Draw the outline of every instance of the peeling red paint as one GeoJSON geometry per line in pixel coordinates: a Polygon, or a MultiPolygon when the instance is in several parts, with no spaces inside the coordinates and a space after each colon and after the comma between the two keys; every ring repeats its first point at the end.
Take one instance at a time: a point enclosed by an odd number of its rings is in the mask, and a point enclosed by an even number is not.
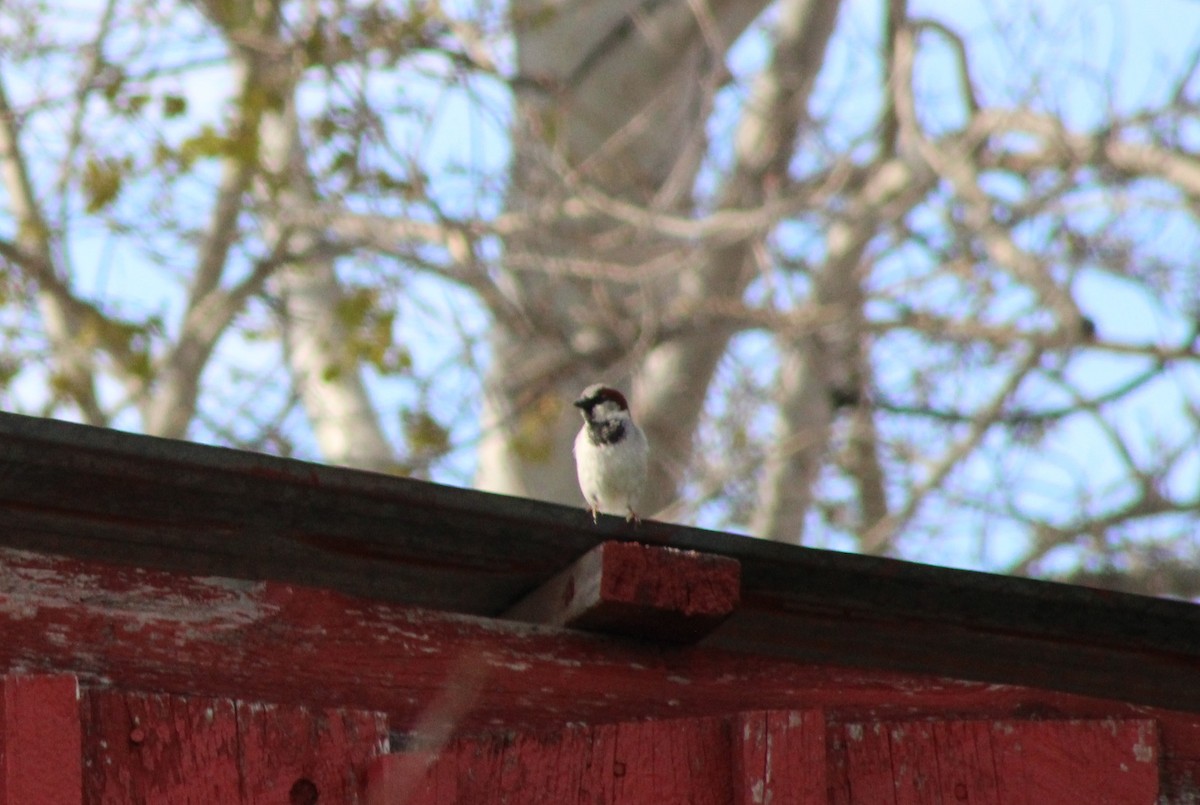
{"type": "MultiPolygon", "coordinates": [[[[944,731],[963,748],[985,746],[997,758],[1019,759],[1012,776],[1057,764],[1081,774],[1079,745],[1139,786],[1162,773],[1162,797],[1183,796],[1200,768],[1200,715],[1033,689],[792,662],[697,647],[672,647],[415,609],[292,585],[187,576],[14,551],[0,551],[0,670],[78,675],[82,683],[83,778],[88,802],[299,802],[316,786],[324,802],[369,802],[366,780],[393,792],[396,779],[434,784],[433,804],[447,791],[482,792],[480,780],[490,780],[515,803],[577,800],[519,799],[512,791],[541,780],[551,792],[568,777],[590,792],[634,802],[687,788],[698,800],[811,804],[828,788],[832,802],[871,802],[872,786],[913,786],[934,757],[926,736],[944,731]],[[476,670],[449,727],[460,740],[416,764],[405,755],[378,759],[389,728],[402,733],[419,726],[430,703],[463,677],[465,657],[476,670]],[[882,768],[886,752],[890,777],[874,779],[869,770],[882,768]],[[500,727],[506,738],[486,737],[500,727]]],[[[940,782],[947,803],[965,789],[971,802],[995,786],[982,777],[940,782]]],[[[973,769],[974,756],[959,751],[956,762],[973,769]]]]}

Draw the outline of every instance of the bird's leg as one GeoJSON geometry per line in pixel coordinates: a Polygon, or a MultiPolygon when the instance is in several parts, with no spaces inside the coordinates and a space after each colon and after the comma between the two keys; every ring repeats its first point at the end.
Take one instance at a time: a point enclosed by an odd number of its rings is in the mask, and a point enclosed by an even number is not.
{"type": "Polygon", "coordinates": [[[591,514],[594,524],[598,524],[598,504],[594,502],[589,501],[589,510],[591,514]]]}
{"type": "Polygon", "coordinates": [[[640,525],[641,519],[637,513],[631,507],[627,507],[628,509],[628,513],[626,519],[627,523],[631,522],[635,525],[640,525]]]}

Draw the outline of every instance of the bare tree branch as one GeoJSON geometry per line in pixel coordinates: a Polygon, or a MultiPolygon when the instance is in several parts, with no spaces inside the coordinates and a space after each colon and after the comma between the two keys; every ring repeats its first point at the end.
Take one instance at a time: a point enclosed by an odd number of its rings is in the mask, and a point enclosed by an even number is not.
{"type": "MultiPolygon", "coordinates": [[[[755,83],[734,136],[735,163],[720,190],[720,208],[756,206],[769,198],[786,173],[811,92],[837,17],[840,4],[818,0],[792,0],[781,5],[772,59],[755,83]]],[[[647,509],[653,511],[666,505],[677,492],[681,467],[686,466],[691,449],[691,436],[702,409],[705,389],[728,342],[729,331],[710,330],[663,342],[646,356],[637,384],[643,408],[643,419],[656,453],[651,467],[647,509]]],[[[678,293],[686,298],[739,298],[754,273],[753,254],[754,238],[709,249],[702,262],[691,268],[678,293]]]]}
{"type": "MultiPolygon", "coordinates": [[[[929,166],[952,185],[956,194],[965,204],[967,221],[972,231],[982,240],[986,253],[992,261],[1010,271],[1015,278],[1035,290],[1068,331],[1079,331],[1083,317],[1070,294],[1058,286],[1042,263],[1017,246],[1010,233],[993,219],[993,202],[981,185],[973,154],[985,138],[981,129],[968,123],[968,130],[973,136],[935,142],[927,138],[921,129],[917,114],[915,96],[912,89],[913,67],[916,51],[915,32],[919,27],[915,25],[899,33],[896,46],[895,95],[900,128],[909,143],[929,166]]],[[[968,73],[964,78],[972,121],[977,108],[970,78],[968,73]]],[[[965,52],[960,39],[939,24],[938,29],[958,43],[960,53],[965,52]]]]}
{"type": "Polygon", "coordinates": [[[59,200],[59,220],[65,223],[68,206],[68,191],[70,178],[74,169],[75,158],[81,144],[88,99],[92,96],[95,82],[105,64],[104,45],[112,29],[117,0],[106,0],[97,31],[86,51],[87,61],[77,83],[74,100],[74,106],[68,131],[66,152],[61,163],[56,190],[59,200]]]}
{"type": "Polygon", "coordinates": [[[107,424],[107,418],[100,407],[95,390],[92,357],[79,339],[85,322],[82,314],[85,306],[76,299],[66,281],[54,267],[49,230],[35,193],[21,149],[17,118],[9,102],[4,83],[0,79],[0,173],[9,196],[18,230],[15,239],[16,248],[10,247],[7,256],[18,264],[31,269],[38,288],[38,302],[54,354],[53,358],[64,390],[78,407],[85,422],[97,425],[107,424]]]}
{"type": "MultiPolygon", "coordinates": [[[[331,462],[388,472],[395,466],[394,454],[349,347],[349,335],[342,317],[344,295],[330,256],[320,254],[319,240],[310,233],[289,233],[285,227],[270,221],[268,231],[276,244],[287,243],[293,251],[314,256],[291,262],[275,274],[283,303],[283,324],[287,359],[323,455],[331,462]]],[[[301,158],[299,132],[292,98],[281,111],[266,114],[263,124],[263,158],[270,170],[284,181],[284,187],[271,208],[286,208],[294,197],[299,207],[313,204],[307,172],[301,158]]]]}
{"type": "MultiPolygon", "coordinates": [[[[712,42],[731,43],[766,5],[765,0],[717,0],[708,4],[709,37],[700,16],[687,3],[566,4],[550,12],[538,2],[513,2],[519,74],[544,89],[518,91],[514,156],[507,212],[532,215],[548,203],[559,204],[580,185],[597,187],[606,195],[643,208],[652,203],[666,210],[684,209],[700,163],[694,140],[704,136],[702,123],[711,107],[712,73],[721,70],[724,53],[710,52],[712,42]]],[[[674,298],[672,279],[654,279],[633,288],[573,279],[555,281],[552,273],[512,273],[507,266],[501,278],[505,301],[516,304],[526,315],[492,330],[492,364],[485,382],[484,421],[476,483],[484,489],[566,502],[578,499],[569,456],[556,447],[569,441],[579,421],[561,402],[600,376],[617,386],[627,384],[647,345],[655,343],[658,301],[674,298]],[[621,346],[622,360],[616,365],[592,363],[592,356],[609,353],[621,346]],[[573,355],[579,357],[568,372],[553,374],[573,355]]],[[[654,233],[629,237],[629,230],[594,214],[577,219],[555,213],[534,233],[506,237],[506,252],[540,256],[544,265],[558,266],[563,257],[585,253],[615,264],[641,265],[678,247],[654,233]]],[[[654,419],[653,409],[634,390],[634,405],[642,418],[654,419]]],[[[651,494],[645,505],[654,508],[674,494],[651,494]]],[[[655,449],[669,453],[665,438],[655,449]]]]}
{"type": "Polygon", "coordinates": [[[893,89],[896,41],[902,29],[907,24],[908,8],[908,0],[888,0],[885,24],[883,62],[884,68],[884,104],[881,114],[879,141],[880,145],[880,158],[894,156],[899,127],[896,115],[894,91],[893,89]]]}
{"type": "MultiPolygon", "coordinates": [[[[143,419],[148,432],[173,438],[183,438],[194,417],[198,399],[200,377],[218,340],[241,308],[250,292],[259,290],[265,277],[261,267],[277,265],[277,261],[262,261],[238,292],[224,292],[220,287],[230,252],[238,236],[238,218],[243,209],[245,196],[258,169],[257,161],[249,149],[241,148],[221,160],[221,173],[208,229],[200,246],[196,269],[192,275],[177,342],[165,353],[154,381],[154,393],[144,397],[143,419]]],[[[234,55],[241,84],[237,106],[240,118],[232,125],[232,142],[257,143],[263,104],[260,60],[241,51],[234,55]]]]}
{"type": "Polygon", "coordinates": [[[751,526],[752,534],[768,539],[797,543],[802,541],[806,517],[811,506],[817,475],[828,448],[829,430],[834,412],[827,378],[821,374],[825,364],[819,357],[819,347],[813,345],[813,339],[806,339],[793,345],[785,345],[776,383],[779,398],[776,403],[777,421],[774,430],[776,438],[767,455],[751,526]]]}
{"type": "Polygon", "coordinates": [[[864,378],[870,373],[866,363],[867,336],[862,264],[867,247],[885,222],[897,220],[907,214],[933,187],[932,172],[915,170],[899,158],[880,162],[870,179],[848,196],[845,213],[834,218],[825,239],[826,260],[815,272],[812,304],[833,312],[828,324],[810,338],[797,342],[782,363],[775,439],[780,448],[769,452],[752,532],[759,536],[794,543],[803,542],[802,526],[811,494],[796,485],[799,479],[814,480],[827,452],[827,439],[818,442],[810,437],[814,433],[828,434],[837,399],[856,400],[846,461],[854,468],[864,530],[887,515],[887,502],[864,378]],[[789,376],[804,377],[803,384],[792,381],[789,376]]]}
{"type": "Polygon", "coordinates": [[[504,13],[486,7],[175,0],[134,18],[108,0],[87,8],[87,25],[55,26],[49,5],[17,4],[44,39],[0,31],[7,78],[22,89],[14,110],[0,87],[3,193],[0,271],[0,402],[19,409],[141,424],[142,429],[464,483],[474,468],[486,489],[578,502],[569,444],[579,420],[566,401],[590,381],[634,386],[631,402],[660,459],[646,507],[703,524],[797,541],[940,560],[940,539],[980,545],[977,563],[992,562],[991,538],[1002,537],[1014,569],[1178,594],[1195,590],[1196,463],[1200,394],[1194,383],[1200,291],[1188,263],[1199,239],[1200,159],[1188,141],[1198,58],[1173,50],[1153,91],[1130,99],[1118,57],[1102,65],[1090,49],[1068,68],[1045,37],[1060,32],[997,7],[995,28],[954,30],[945,17],[912,19],[908,0],[879,3],[882,26],[837,25],[839,4],[822,0],[514,0],[504,13]],[[214,111],[211,92],[194,94],[196,67],[228,74],[214,111]],[[1086,127],[1057,112],[1090,92],[1098,103],[1086,127]],[[751,51],[768,61],[756,77],[726,58],[751,51]],[[1125,320],[1118,291],[1153,312],[1125,320]],[[824,67],[835,37],[856,56],[824,67]],[[1018,56],[999,68],[982,50],[1008,47],[1018,56]],[[494,147],[511,125],[511,163],[494,147]]]}
{"type": "Polygon", "coordinates": [[[1034,134],[1044,144],[1041,150],[1001,151],[990,157],[993,163],[1018,173],[1029,173],[1048,168],[1070,168],[1084,166],[1106,165],[1129,175],[1150,175],[1179,188],[1193,198],[1200,198],[1200,160],[1194,155],[1166,148],[1156,144],[1117,136],[1119,126],[1092,134],[1071,133],[1061,121],[1044,114],[1028,110],[982,109],[963,136],[974,139],[1008,133],[1034,134]]]}
{"type": "Polygon", "coordinates": [[[893,550],[897,533],[905,527],[925,502],[930,493],[939,487],[953,469],[974,450],[997,421],[1012,396],[1041,359],[1042,350],[1031,347],[1010,373],[1007,381],[984,408],[975,417],[967,433],[936,461],[918,486],[910,491],[903,507],[878,522],[861,536],[861,548],[866,553],[883,553],[893,550]]]}

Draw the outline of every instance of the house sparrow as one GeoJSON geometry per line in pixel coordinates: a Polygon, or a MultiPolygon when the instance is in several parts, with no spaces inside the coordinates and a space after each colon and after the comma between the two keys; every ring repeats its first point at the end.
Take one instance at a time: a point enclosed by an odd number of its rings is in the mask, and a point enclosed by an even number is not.
{"type": "Polygon", "coordinates": [[[647,474],[648,444],[643,431],[631,418],[626,399],[621,392],[601,384],[594,384],[585,389],[573,405],[581,409],[584,423],[573,444],[579,483],[595,523],[598,512],[627,516],[626,520],[639,521],[635,508],[643,490],[647,474]]]}

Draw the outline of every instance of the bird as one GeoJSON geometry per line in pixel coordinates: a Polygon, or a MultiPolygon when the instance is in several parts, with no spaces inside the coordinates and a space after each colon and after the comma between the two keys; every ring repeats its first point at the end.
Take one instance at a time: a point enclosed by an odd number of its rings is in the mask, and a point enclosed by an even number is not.
{"type": "Polygon", "coordinates": [[[599,382],[587,387],[573,403],[581,412],[584,423],[574,440],[574,453],[579,484],[594,522],[599,512],[625,516],[626,521],[641,522],[636,509],[646,482],[649,447],[645,434],[632,418],[626,398],[620,391],[599,382]]]}

